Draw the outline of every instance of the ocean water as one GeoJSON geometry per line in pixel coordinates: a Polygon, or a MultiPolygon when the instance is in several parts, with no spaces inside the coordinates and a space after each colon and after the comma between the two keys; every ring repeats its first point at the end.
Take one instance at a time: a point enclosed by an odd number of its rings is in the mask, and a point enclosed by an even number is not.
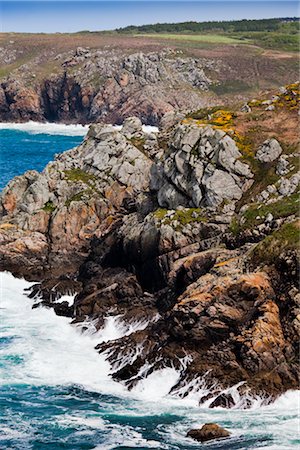
{"type": "MultiPolygon", "coordinates": [[[[121,317],[108,317],[104,329],[96,334],[91,326],[84,334],[80,328],[70,324],[70,319],[56,316],[53,311],[44,308],[32,309],[32,302],[23,290],[31,285],[27,281],[14,278],[10,273],[0,273],[0,449],[68,450],[91,449],[149,449],[185,450],[202,448],[209,450],[237,450],[248,449],[293,450],[300,447],[299,427],[300,392],[289,392],[269,406],[262,406],[259,398],[248,411],[238,408],[232,410],[200,408],[197,403],[199,396],[196,391],[184,399],[167,394],[176,381],[179,374],[173,369],[165,369],[154,373],[147,379],[142,381],[129,393],[122,384],[113,381],[110,376],[110,368],[105,358],[94,350],[96,344],[123,336],[144,325],[139,323],[131,329],[121,322],[121,317]],[[202,445],[186,438],[186,432],[207,422],[217,422],[232,432],[231,438],[202,445]]],[[[85,130],[77,131],[62,127],[60,133],[53,128],[43,131],[31,124],[31,129],[0,129],[1,148],[3,132],[8,132],[16,155],[4,164],[13,176],[21,167],[38,169],[49,160],[59,150],[53,148],[59,144],[71,147],[82,139],[85,130]],[[27,136],[31,141],[31,153],[25,155],[23,143],[27,136]],[[46,142],[37,142],[40,137],[55,144],[50,151],[46,142]]],[[[66,297],[69,302],[73,301],[72,297],[66,297]]]]}
{"type": "Polygon", "coordinates": [[[41,171],[49,161],[53,159],[55,153],[59,153],[76,146],[81,142],[88,128],[78,125],[69,126],[61,125],[57,125],[37,124],[32,122],[25,124],[14,124],[0,123],[0,191],[14,176],[23,174],[27,170],[33,169],[41,171]]]}

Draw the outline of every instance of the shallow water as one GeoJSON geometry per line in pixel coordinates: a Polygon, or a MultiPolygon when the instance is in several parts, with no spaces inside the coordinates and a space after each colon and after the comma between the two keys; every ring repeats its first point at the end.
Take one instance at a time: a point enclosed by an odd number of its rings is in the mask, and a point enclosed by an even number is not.
{"type": "MultiPolygon", "coordinates": [[[[104,331],[94,335],[93,329],[83,335],[78,327],[70,326],[70,319],[56,316],[51,309],[32,309],[32,302],[23,292],[30,284],[7,273],[1,273],[0,311],[0,449],[45,449],[49,450],[72,449],[160,449],[177,450],[201,448],[206,449],[238,450],[245,449],[293,450],[300,447],[297,416],[300,408],[300,395],[295,392],[288,393],[271,406],[261,408],[259,399],[250,410],[231,410],[198,408],[196,393],[183,400],[167,394],[178,378],[178,373],[172,368],[157,372],[141,382],[130,392],[110,378],[110,368],[104,357],[97,354],[93,347],[101,341],[114,339],[134,331],[120,322],[120,318],[108,317],[104,331]],[[227,440],[200,445],[184,437],[190,428],[201,426],[204,422],[216,422],[232,431],[232,437],[227,440]]],[[[12,177],[29,169],[41,170],[54,154],[77,145],[83,138],[86,129],[61,125],[31,125],[0,124],[1,158],[1,187],[12,177]]],[[[146,324],[136,324],[135,328],[141,328],[146,324]]]]}
{"type": "Polygon", "coordinates": [[[97,354],[94,347],[98,342],[119,336],[127,332],[122,328],[118,329],[118,321],[109,321],[105,330],[97,334],[82,334],[78,328],[70,325],[70,319],[59,317],[45,308],[32,309],[32,302],[22,291],[30,284],[7,273],[1,273],[0,366],[0,409],[1,413],[0,448],[11,449],[128,449],[132,448],[147,449],[187,449],[200,448],[198,444],[185,437],[187,431],[206,422],[218,422],[232,431],[232,437],[225,441],[213,442],[202,446],[208,449],[261,449],[286,450],[299,448],[300,440],[296,440],[297,424],[297,413],[299,409],[299,395],[294,392],[288,393],[271,406],[259,407],[259,402],[252,410],[231,410],[198,408],[194,397],[183,400],[166,395],[177,376],[176,372],[169,369],[156,373],[129,394],[122,385],[110,380],[109,366],[102,356],[97,354]]]}

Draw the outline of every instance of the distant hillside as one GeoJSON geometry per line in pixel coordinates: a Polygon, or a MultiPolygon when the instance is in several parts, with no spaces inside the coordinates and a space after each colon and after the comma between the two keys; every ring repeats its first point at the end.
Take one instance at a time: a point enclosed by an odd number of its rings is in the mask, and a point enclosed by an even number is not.
{"type": "Polygon", "coordinates": [[[224,36],[227,40],[228,38],[238,40],[266,48],[278,50],[291,51],[298,51],[299,47],[299,18],[293,17],[291,18],[280,18],[253,20],[225,21],[197,22],[193,21],[178,23],[161,23],[149,25],[135,26],[130,26],[114,30],[118,33],[123,34],[156,36],[171,39],[177,39],[179,35],[185,40],[190,36],[200,35],[209,37],[214,36],[224,36]]]}
{"type": "Polygon", "coordinates": [[[259,31],[263,32],[268,31],[283,31],[288,30],[298,32],[298,26],[299,18],[294,17],[292,18],[278,18],[268,19],[252,20],[224,21],[219,21],[199,22],[193,21],[177,23],[160,23],[147,25],[135,26],[131,25],[124,28],[117,29],[116,31],[123,33],[151,33],[155,32],[160,33],[172,33],[191,32],[195,33],[200,32],[215,31],[232,32],[259,31]]]}

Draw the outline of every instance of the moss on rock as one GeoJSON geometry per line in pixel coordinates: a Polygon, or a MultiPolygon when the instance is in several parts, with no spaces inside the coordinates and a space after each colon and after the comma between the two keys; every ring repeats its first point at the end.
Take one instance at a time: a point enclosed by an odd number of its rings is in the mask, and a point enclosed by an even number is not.
{"type": "Polygon", "coordinates": [[[293,250],[297,250],[299,247],[299,241],[300,221],[298,220],[291,223],[287,223],[283,225],[279,229],[275,231],[270,235],[265,238],[265,239],[255,246],[250,255],[250,259],[253,264],[258,265],[263,263],[268,264],[274,264],[281,254],[288,251],[293,250]]]}

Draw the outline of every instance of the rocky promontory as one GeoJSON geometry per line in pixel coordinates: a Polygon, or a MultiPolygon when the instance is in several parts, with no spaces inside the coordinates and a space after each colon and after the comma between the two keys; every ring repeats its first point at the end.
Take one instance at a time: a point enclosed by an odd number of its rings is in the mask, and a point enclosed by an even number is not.
{"type": "Polygon", "coordinates": [[[41,121],[69,123],[87,123],[100,122],[121,124],[126,117],[136,116],[149,125],[158,125],[165,113],[190,111],[203,107],[241,101],[261,89],[280,86],[298,75],[298,63],[296,54],[258,51],[257,47],[248,45],[200,44],[195,41],[167,41],[149,37],[122,35],[111,33],[41,34],[37,38],[30,34],[3,33],[0,48],[0,120],[7,122],[41,121]]]}
{"type": "Polygon", "coordinates": [[[56,157],[41,173],[30,171],[12,180],[2,192],[0,213],[1,269],[37,282],[30,293],[38,305],[53,307],[57,313],[71,317],[84,328],[91,322],[96,330],[103,327],[108,316],[120,316],[126,324],[140,324],[133,333],[109,343],[99,342],[96,348],[110,361],[114,378],[132,388],[138,381],[159,369],[175,366],[180,376],[170,392],[184,397],[193,391],[199,392],[199,402],[210,407],[250,406],[256,395],[264,396],[266,403],[289,389],[297,389],[299,370],[298,352],[300,297],[297,283],[299,274],[298,221],[299,193],[298,115],[299,85],[295,82],[268,97],[252,100],[244,107],[233,111],[218,108],[202,109],[171,121],[165,116],[159,133],[145,133],[138,117],[125,119],[121,131],[102,123],[93,124],[81,145],[56,157]],[[61,295],[68,292],[76,294],[73,306],[60,302],[61,295]]]}

